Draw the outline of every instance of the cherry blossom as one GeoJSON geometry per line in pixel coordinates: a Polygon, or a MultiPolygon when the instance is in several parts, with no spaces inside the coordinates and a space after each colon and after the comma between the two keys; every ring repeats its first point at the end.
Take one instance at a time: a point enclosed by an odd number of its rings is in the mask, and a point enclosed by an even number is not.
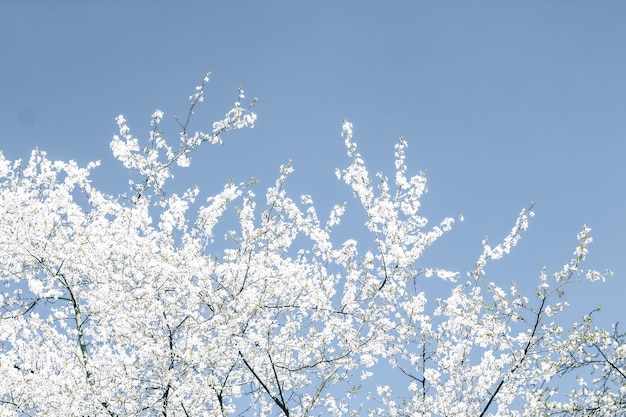
{"type": "Polygon", "coordinates": [[[56,415],[129,416],[274,416],[465,416],[624,415],[626,411],[626,335],[617,328],[604,329],[595,325],[591,312],[578,323],[563,322],[567,288],[578,280],[600,281],[611,274],[582,268],[592,240],[589,227],[583,226],[571,257],[558,272],[538,271],[535,290],[524,295],[514,283],[489,281],[488,264],[512,252],[533,218],[533,205],[521,211],[509,234],[494,246],[486,237],[474,266],[466,274],[421,262],[424,252],[463,218],[443,217],[432,225],[420,210],[427,183],[423,172],[410,176],[406,161],[407,140],[402,137],[394,147],[395,175],[370,174],[356,144],[352,123],[343,122],[342,136],[349,160],[348,167],[335,172],[365,211],[362,239],[336,237],[344,215],[356,208],[339,200],[328,213],[319,213],[310,195],[292,197],[287,188],[293,164],[280,166],[275,183],[264,192],[254,183],[228,183],[215,195],[200,199],[201,190],[193,186],[180,194],[168,192],[173,170],[190,166],[194,150],[205,143],[222,143],[225,134],[254,125],[256,118],[240,87],[233,107],[211,126],[210,133],[188,131],[189,122],[209,80],[208,74],[190,97],[189,114],[179,122],[178,143],[172,146],[159,128],[165,112],[155,110],[146,141],[134,136],[123,115],[117,117],[118,132],[110,143],[113,154],[129,172],[129,194],[108,196],[91,183],[90,174],[99,163],[79,167],[75,162],[50,161],[42,150],[33,151],[28,161],[9,161],[0,155],[0,358],[0,416],[56,415]],[[427,293],[422,282],[435,279],[442,284],[438,294],[427,293]]]}

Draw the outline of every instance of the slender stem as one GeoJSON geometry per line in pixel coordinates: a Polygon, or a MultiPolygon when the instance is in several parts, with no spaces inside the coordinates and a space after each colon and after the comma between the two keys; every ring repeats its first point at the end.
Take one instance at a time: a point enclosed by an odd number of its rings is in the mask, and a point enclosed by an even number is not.
{"type": "Polygon", "coordinates": [[[289,417],[290,413],[283,400],[280,399],[273,395],[265,383],[261,379],[244,357],[241,351],[238,351],[239,354],[243,361],[245,365],[250,371],[265,391],[274,401],[287,417],[289,417]]]}

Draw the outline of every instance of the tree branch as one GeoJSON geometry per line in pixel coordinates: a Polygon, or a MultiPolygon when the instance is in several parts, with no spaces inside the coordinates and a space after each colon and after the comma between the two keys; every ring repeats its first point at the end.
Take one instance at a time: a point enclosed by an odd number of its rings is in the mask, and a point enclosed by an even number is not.
{"type": "Polygon", "coordinates": [[[261,379],[244,357],[241,351],[238,351],[238,353],[242,359],[245,365],[250,371],[265,391],[274,401],[287,417],[289,417],[289,411],[284,402],[280,399],[273,395],[265,383],[261,379]]]}

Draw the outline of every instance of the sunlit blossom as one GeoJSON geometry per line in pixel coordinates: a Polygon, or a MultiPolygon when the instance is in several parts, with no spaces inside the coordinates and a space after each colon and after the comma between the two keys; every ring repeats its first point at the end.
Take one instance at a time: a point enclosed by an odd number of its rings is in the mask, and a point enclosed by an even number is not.
{"type": "MultiPolygon", "coordinates": [[[[617,325],[608,330],[594,325],[597,311],[589,312],[576,324],[562,323],[566,289],[576,280],[602,281],[611,274],[583,269],[591,240],[589,227],[583,226],[570,258],[559,271],[539,270],[532,290],[487,276],[490,262],[504,258],[515,248],[533,216],[532,205],[520,212],[509,233],[500,239],[484,239],[475,266],[465,275],[448,269],[455,252],[440,263],[423,255],[463,217],[440,217],[431,222],[420,213],[427,188],[425,173],[408,174],[406,138],[400,138],[389,156],[396,157],[394,174],[371,174],[357,147],[352,124],[344,120],[341,134],[349,160],[346,168],[335,171],[347,190],[346,198],[323,211],[307,193],[294,198],[286,186],[295,166],[289,161],[279,168],[275,182],[261,191],[255,181],[226,184],[216,194],[201,198],[202,189],[175,183],[173,171],[191,165],[191,155],[200,145],[221,143],[227,133],[255,125],[256,114],[242,104],[245,96],[241,87],[235,103],[222,119],[208,124],[209,132],[189,132],[183,118],[173,146],[159,126],[165,113],[155,110],[146,139],[133,136],[124,116],[117,116],[118,133],[110,143],[112,154],[129,172],[130,190],[119,196],[108,195],[91,183],[90,174],[100,163],[80,167],[76,162],[51,161],[43,151],[35,150],[26,162],[0,159],[0,263],[3,289],[0,299],[0,415],[220,416],[236,415],[507,416],[570,415],[624,415],[626,399],[626,336],[617,325]]],[[[188,119],[203,96],[209,73],[191,97],[188,119]]]]}

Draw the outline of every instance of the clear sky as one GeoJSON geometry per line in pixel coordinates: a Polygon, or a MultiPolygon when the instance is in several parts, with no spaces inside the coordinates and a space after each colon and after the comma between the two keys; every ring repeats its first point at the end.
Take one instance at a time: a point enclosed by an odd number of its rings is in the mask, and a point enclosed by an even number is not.
{"type": "Polygon", "coordinates": [[[189,97],[207,70],[212,72],[205,103],[193,121],[193,130],[210,129],[210,122],[221,118],[236,99],[238,85],[243,85],[248,97],[259,96],[257,128],[227,137],[224,146],[199,148],[190,169],[176,172],[178,181],[199,185],[208,196],[231,178],[238,182],[258,177],[261,187],[272,184],[280,165],[292,159],[296,171],[287,186],[294,195],[308,193],[324,208],[345,199],[354,210],[358,208],[348,189],[337,181],[333,170],[349,164],[340,135],[343,118],[352,121],[359,148],[372,171],[383,170],[393,176],[393,146],[401,135],[409,141],[407,161],[412,172],[427,171],[429,191],[423,202],[424,211],[435,224],[444,217],[463,214],[466,219],[436,245],[426,259],[455,270],[469,270],[481,251],[481,239],[487,234],[494,243],[507,234],[520,210],[535,201],[536,217],[513,255],[487,270],[490,278],[508,289],[508,280],[535,283],[542,265],[556,271],[569,260],[582,224],[590,225],[594,239],[587,266],[616,272],[608,284],[578,287],[572,294],[572,314],[579,317],[598,304],[604,304],[606,322],[626,321],[623,299],[626,292],[626,171],[626,1],[399,1],[393,2],[335,1],[170,1],[36,1],[0,0],[0,148],[9,159],[27,158],[32,148],[45,149],[52,159],[102,160],[94,175],[94,184],[114,194],[127,190],[121,167],[111,156],[109,142],[116,129],[114,118],[123,113],[136,136],[146,137],[150,114],[157,108],[165,111],[171,142],[178,140],[173,115],[185,116],[189,97]]]}

